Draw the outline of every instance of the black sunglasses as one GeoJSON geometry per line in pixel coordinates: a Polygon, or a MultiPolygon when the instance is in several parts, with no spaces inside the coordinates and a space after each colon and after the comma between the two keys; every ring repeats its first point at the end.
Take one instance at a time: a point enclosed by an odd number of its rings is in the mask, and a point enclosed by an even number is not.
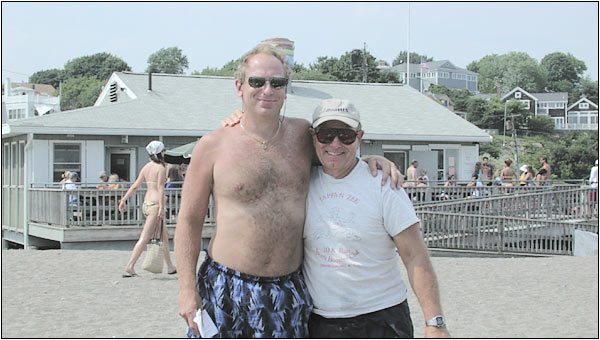
{"type": "Polygon", "coordinates": [[[260,88],[264,86],[267,80],[273,88],[278,89],[287,85],[288,81],[288,78],[282,77],[273,77],[269,79],[264,78],[266,77],[260,77],[252,76],[248,78],[248,83],[251,87],[256,88],[260,88]]]}
{"type": "Polygon", "coordinates": [[[337,136],[342,143],[346,145],[352,144],[356,139],[357,135],[357,131],[347,128],[318,128],[314,130],[318,141],[323,144],[328,144],[332,143],[336,136],[337,136]]]}

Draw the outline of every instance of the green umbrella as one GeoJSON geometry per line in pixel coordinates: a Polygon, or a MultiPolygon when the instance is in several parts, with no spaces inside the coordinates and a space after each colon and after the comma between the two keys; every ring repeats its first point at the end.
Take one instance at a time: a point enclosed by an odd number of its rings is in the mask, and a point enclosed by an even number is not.
{"type": "Polygon", "coordinates": [[[191,159],[192,152],[197,142],[198,141],[193,142],[179,146],[175,148],[165,151],[164,158],[165,162],[172,164],[183,164],[181,163],[189,164],[191,159]]]}

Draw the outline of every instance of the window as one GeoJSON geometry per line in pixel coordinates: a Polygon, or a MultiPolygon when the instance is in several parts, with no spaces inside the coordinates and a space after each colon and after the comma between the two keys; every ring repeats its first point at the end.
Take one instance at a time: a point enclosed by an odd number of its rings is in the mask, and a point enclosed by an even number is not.
{"type": "Polygon", "coordinates": [[[66,171],[76,171],[81,177],[81,154],[80,150],[81,148],[80,144],[54,144],[54,153],[53,182],[60,182],[62,174],[66,171]]]}
{"type": "Polygon", "coordinates": [[[21,108],[22,109],[10,109],[8,113],[9,113],[8,119],[20,119],[25,118],[25,109],[21,108]]]}
{"type": "Polygon", "coordinates": [[[2,161],[3,165],[3,169],[2,184],[3,186],[11,184],[10,183],[10,144],[6,143],[3,146],[2,161]]]}
{"type": "Polygon", "coordinates": [[[438,72],[439,79],[440,78],[448,78],[450,77],[448,72],[438,72]]]}
{"type": "Polygon", "coordinates": [[[565,103],[563,102],[559,102],[556,107],[559,108],[563,108],[565,107],[565,103]]]}
{"type": "Polygon", "coordinates": [[[525,104],[526,109],[530,109],[530,101],[528,100],[520,100],[521,103],[525,104]]]}
{"type": "Polygon", "coordinates": [[[521,97],[521,92],[515,92],[515,98],[520,99],[521,97]]]}
{"type": "Polygon", "coordinates": [[[25,153],[25,142],[20,140],[19,145],[19,177],[18,184],[20,185],[24,185],[24,179],[25,173],[24,173],[25,153]]]}
{"type": "Polygon", "coordinates": [[[587,103],[580,103],[579,105],[579,109],[589,109],[589,104],[587,103]]]}
{"type": "Polygon", "coordinates": [[[397,168],[404,171],[403,173],[406,174],[406,170],[408,165],[406,162],[407,157],[406,156],[406,152],[404,151],[385,151],[384,153],[384,157],[391,161],[392,161],[396,164],[397,168]]]}
{"type": "Polygon", "coordinates": [[[18,183],[18,159],[17,148],[17,144],[18,143],[15,142],[11,143],[11,153],[10,151],[11,159],[11,178],[10,185],[17,185],[18,183]]]}

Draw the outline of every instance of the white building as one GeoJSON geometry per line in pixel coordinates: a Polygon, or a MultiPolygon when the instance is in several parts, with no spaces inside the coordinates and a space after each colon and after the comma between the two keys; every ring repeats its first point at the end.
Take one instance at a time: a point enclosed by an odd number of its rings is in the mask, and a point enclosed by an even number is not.
{"type": "Polygon", "coordinates": [[[60,112],[60,98],[52,96],[55,91],[54,86],[43,84],[13,84],[8,77],[5,83],[2,99],[2,123],[19,119],[29,118],[55,112],[60,112]]]}

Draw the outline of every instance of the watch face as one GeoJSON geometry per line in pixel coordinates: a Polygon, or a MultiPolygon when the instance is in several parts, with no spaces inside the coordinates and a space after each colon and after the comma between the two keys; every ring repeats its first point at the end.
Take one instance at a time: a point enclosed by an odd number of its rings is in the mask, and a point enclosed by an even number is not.
{"type": "Polygon", "coordinates": [[[444,324],[444,320],[443,317],[439,316],[437,317],[436,318],[436,322],[438,326],[440,326],[444,324]]]}

